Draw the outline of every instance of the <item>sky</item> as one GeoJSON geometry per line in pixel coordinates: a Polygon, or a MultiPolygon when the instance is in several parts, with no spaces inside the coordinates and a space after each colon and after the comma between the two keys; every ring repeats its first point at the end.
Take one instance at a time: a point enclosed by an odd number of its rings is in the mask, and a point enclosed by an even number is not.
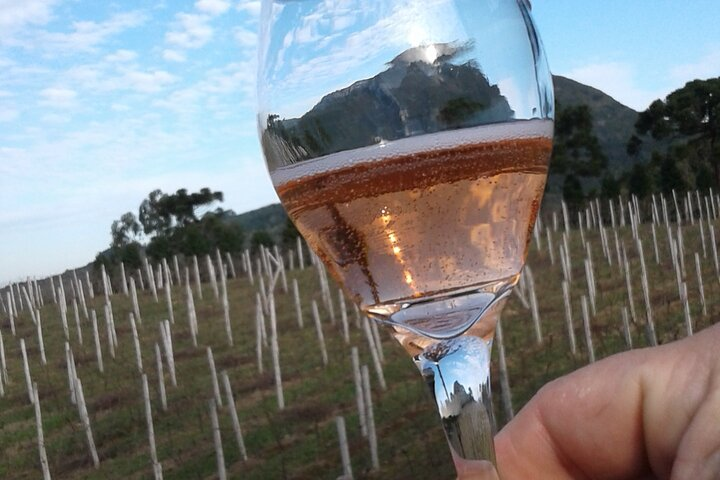
{"type": "MultiPolygon", "coordinates": [[[[99,2],[86,0],[0,0],[0,285],[30,277],[42,277],[86,264],[110,244],[110,223],[128,211],[136,212],[141,201],[155,188],[171,193],[182,187],[192,191],[205,187],[225,192],[223,207],[242,212],[276,202],[258,145],[255,118],[255,78],[260,7],[259,0],[196,0],[99,2]]],[[[635,110],[643,110],[653,99],[662,98],[691,79],[720,76],[720,3],[716,0],[533,0],[533,14],[553,72],[601,89],[635,110]]],[[[404,0],[410,4],[423,5],[424,0],[404,0]]]]}

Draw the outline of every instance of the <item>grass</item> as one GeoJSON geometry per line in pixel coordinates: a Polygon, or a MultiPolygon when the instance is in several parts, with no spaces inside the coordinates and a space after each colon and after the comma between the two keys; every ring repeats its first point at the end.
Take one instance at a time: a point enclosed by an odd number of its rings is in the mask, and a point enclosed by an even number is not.
{"type": "MultiPolygon", "coordinates": [[[[381,470],[371,473],[367,441],[360,435],[350,360],[350,345],[360,348],[361,363],[371,365],[371,355],[351,308],[348,313],[351,325],[351,345],[343,343],[339,319],[335,326],[321,307],[330,363],[323,368],[310,310],[311,299],[320,300],[317,272],[311,268],[289,272],[289,280],[299,279],[306,328],[297,327],[291,293],[277,292],[279,341],[286,409],[278,412],[269,348],[264,350],[264,373],[259,374],[255,356],[255,287],[244,277],[228,281],[228,289],[235,346],[227,345],[222,308],[207,284],[203,285],[204,300],[195,297],[199,327],[198,349],[192,347],[182,287],[173,287],[175,324],[172,328],[178,384],[172,388],[165,368],[169,410],[162,412],[159,399],[154,344],[159,341],[158,323],[167,316],[163,294],[155,304],[149,291],[139,292],[143,322],[138,327],[145,371],[149,378],[158,454],[166,479],[208,479],[217,475],[207,401],[212,395],[205,346],[212,346],[218,371],[228,371],[250,459],[241,461],[226,406],[218,411],[229,478],[258,479],[335,479],[342,473],[334,416],[345,415],[355,478],[421,479],[454,478],[446,446],[434,408],[415,368],[403,350],[387,335],[382,335],[388,391],[382,392],[372,378],[381,470]]],[[[128,315],[132,308],[126,296],[118,293],[111,298],[119,343],[116,360],[109,357],[101,297],[89,301],[97,312],[106,373],[98,373],[90,323],[81,315],[84,344],[78,344],[71,307],[69,311],[70,341],[83,385],[101,465],[97,470],[92,466],[76,407],[70,403],[65,366],[64,339],[58,307],[46,296],[42,316],[48,365],[41,365],[36,331],[26,310],[17,321],[17,337],[11,336],[9,321],[3,317],[0,329],[3,333],[11,382],[0,400],[0,478],[34,479],[40,476],[34,412],[27,398],[18,339],[25,337],[33,380],[38,381],[50,470],[54,478],[81,479],[148,478],[152,476],[140,378],[136,365],[128,315]]],[[[544,384],[587,363],[581,323],[580,297],[587,291],[583,267],[584,249],[577,231],[572,232],[570,244],[573,263],[572,307],[579,351],[574,357],[569,351],[560,283],[563,276],[558,258],[552,266],[543,237],[541,250],[533,243],[528,258],[534,275],[543,330],[543,345],[536,344],[530,312],[513,295],[503,313],[506,350],[513,403],[517,411],[544,384]]],[[[598,290],[598,311],[591,321],[596,355],[599,359],[625,349],[619,308],[628,303],[623,275],[603,257],[597,231],[585,233],[591,244],[598,290]]],[[[641,226],[658,339],[663,344],[684,336],[684,319],[663,229],[657,229],[662,263],[656,265],[648,225],[641,226]]],[[[710,325],[720,312],[720,286],[709,251],[702,264],[709,315],[701,316],[693,253],[700,250],[699,230],[696,226],[685,228],[686,277],[696,331],[710,325]]],[[[637,323],[631,326],[635,346],[646,346],[639,260],[628,227],[620,232],[630,258],[637,323]]],[[[495,384],[497,417],[502,421],[498,388],[495,384]]],[[[556,249],[560,234],[554,233],[556,249]]]]}

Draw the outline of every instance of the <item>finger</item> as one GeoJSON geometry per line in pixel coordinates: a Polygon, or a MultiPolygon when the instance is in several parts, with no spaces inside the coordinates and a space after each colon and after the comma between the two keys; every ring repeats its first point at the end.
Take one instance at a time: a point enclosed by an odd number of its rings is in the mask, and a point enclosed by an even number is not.
{"type": "Polygon", "coordinates": [[[643,351],[608,358],[553,382],[543,388],[509,425],[498,435],[496,443],[499,467],[502,478],[511,480],[527,478],[544,479],[579,479],[591,477],[593,472],[605,472],[604,478],[639,478],[649,471],[644,452],[643,443],[641,371],[647,356],[643,351]]]}
{"type": "Polygon", "coordinates": [[[598,475],[608,479],[641,478],[654,474],[661,478],[669,478],[672,469],[673,479],[716,478],[720,436],[717,425],[720,411],[720,381],[718,374],[720,361],[714,354],[720,342],[720,326],[715,326],[686,340],[658,348],[636,351],[614,356],[575,372],[546,386],[498,436],[496,442],[499,467],[502,478],[511,480],[525,478],[549,479],[594,478],[598,475]],[[699,477],[708,469],[715,469],[714,475],[699,477]]]}
{"type": "Polygon", "coordinates": [[[467,460],[463,459],[456,454],[451,446],[450,449],[458,477],[458,480],[499,480],[497,472],[494,466],[489,461],[467,460]]]}

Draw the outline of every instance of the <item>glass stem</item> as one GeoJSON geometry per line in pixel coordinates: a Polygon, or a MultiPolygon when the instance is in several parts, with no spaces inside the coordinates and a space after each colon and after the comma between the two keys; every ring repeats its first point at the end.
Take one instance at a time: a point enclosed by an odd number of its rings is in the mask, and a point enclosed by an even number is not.
{"type": "MultiPolygon", "coordinates": [[[[439,341],[429,346],[414,359],[425,380],[436,403],[447,439],[456,461],[482,461],[495,472],[495,453],[493,439],[496,429],[492,403],[490,376],[490,367],[492,336],[485,339],[468,334],[457,338],[439,341]]],[[[498,478],[496,474],[488,478],[498,478]]]]}

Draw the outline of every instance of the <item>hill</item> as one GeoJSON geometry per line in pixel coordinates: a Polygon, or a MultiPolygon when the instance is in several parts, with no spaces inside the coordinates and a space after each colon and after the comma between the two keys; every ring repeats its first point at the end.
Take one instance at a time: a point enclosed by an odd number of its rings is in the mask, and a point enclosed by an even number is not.
{"type": "Polygon", "coordinates": [[[279,235],[287,220],[287,215],[280,204],[273,204],[240,214],[234,217],[232,221],[239,223],[247,234],[250,235],[255,231],[264,230],[274,236],[279,235]]]}
{"type": "MultiPolygon", "coordinates": [[[[553,75],[556,105],[565,107],[580,105],[587,105],[590,109],[593,117],[594,131],[603,150],[608,159],[608,167],[615,172],[628,169],[635,161],[626,152],[627,141],[634,132],[634,125],[638,117],[638,112],[622,104],[600,90],[567,78],[553,75]]],[[[648,147],[643,152],[647,157],[653,148],[648,143],[648,147]]]]}

